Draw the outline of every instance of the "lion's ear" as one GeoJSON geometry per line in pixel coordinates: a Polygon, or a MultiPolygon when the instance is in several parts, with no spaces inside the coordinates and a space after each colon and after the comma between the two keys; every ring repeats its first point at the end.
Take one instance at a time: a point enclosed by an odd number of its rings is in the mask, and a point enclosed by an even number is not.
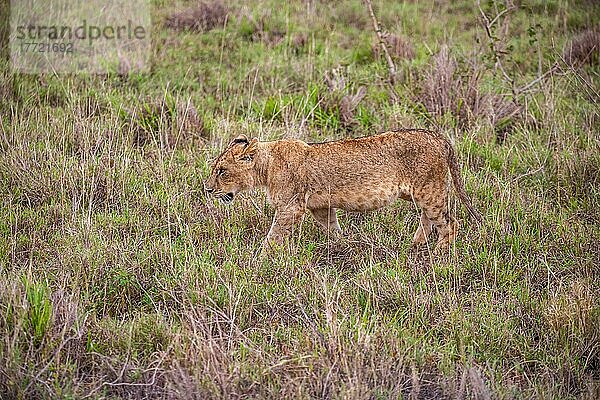
{"type": "Polygon", "coordinates": [[[240,134],[242,135],[237,136],[231,143],[230,146],[236,145],[237,144],[241,144],[248,145],[249,143],[249,141],[246,135],[240,134]]]}
{"type": "Polygon", "coordinates": [[[244,161],[251,161],[253,160],[258,148],[258,140],[257,138],[253,138],[252,140],[248,142],[248,143],[244,149],[243,153],[240,155],[240,159],[244,161]]]}

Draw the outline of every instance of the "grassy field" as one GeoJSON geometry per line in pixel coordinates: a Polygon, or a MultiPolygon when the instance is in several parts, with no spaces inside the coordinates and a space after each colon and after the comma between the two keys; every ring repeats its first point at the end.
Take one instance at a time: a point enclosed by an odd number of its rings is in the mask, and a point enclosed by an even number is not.
{"type": "MultiPolygon", "coordinates": [[[[360,0],[279,2],[271,0],[203,4],[153,0],[152,62],[148,73],[128,72],[126,63],[105,75],[12,75],[7,57],[5,24],[1,31],[0,100],[0,399],[61,398],[347,398],[600,399],[600,81],[598,56],[600,8],[595,1],[517,0],[507,11],[504,2],[483,1],[480,9],[491,22],[499,14],[488,35],[476,1],[373,1],[398,73],[393,87],[365,5],[360,0]],[[227,207],[206,196],[202,188],[212,160],[233,137],[242,133],[263,139],[294,138],[315,141],[365,135],[400,126],[439,129],[455,143],[466,186],[485,222],[477,228],[454,197],[451,206],[463,227],[450,255],[441,258],[409,248],[419,215],[408,201],[368,214],[339,213],[346,238],[336,243],[321,233],[308,216],[295,234],[293,249],[262,261],[256,257],[274,214],[262,193],[246,194],[227,207]],[[522,89],[549,70],[553,70],[529,88],[522,89]]],[[[9,10],[4,2],[0,7],[4,21],[9,10]]]]}

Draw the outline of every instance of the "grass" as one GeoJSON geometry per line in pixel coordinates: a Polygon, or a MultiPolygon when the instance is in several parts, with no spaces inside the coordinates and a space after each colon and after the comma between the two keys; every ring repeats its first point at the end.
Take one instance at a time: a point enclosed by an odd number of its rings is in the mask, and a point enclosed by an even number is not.
{"type": "MultiPolygon", "coordinates": [[[[381,24],[414,48],[414,58],[394,58],[404,77],[396,86],[397,101],[389,91],[385,61],[373,51],[374,36],[362,2],[275,2],[267,0],[219,4],[228,14],[225,23],[184,29],[174,21],[176,13],[195,4],[154,1],[153,62],[149,73],[56,76],[12,74],[5,58],[0,67],[0,179],[0,398],[17,398],[490,398],[591,399],[600,397],[600,144],[598,125],[598,58],[573,68],[560,62],[563,46],[598,21],[600,8],[592,2],[524,1],[502,21],[510,46],[504,60],[519,87],[537,77],[539,59],[545,70],[558,61],[563,69],[518,99],[523,112],[509,121],[503,141],[498,141],[498,129],[485,114],[464,118],[453,108],[438,116],[420,102],[433,58],[445,44],[458,64],[457,84],[467,84],[473,58],[482,69],[478,90],[489,96],[507,92],[507,84],[494,69],[474,2],[374,2],[381,24]],[[342,242],[329,241],[308,217],[295,233],[293,249],[261,262],[256,256],[274,214],[261,193],[245,195],[228,208],[204,196],[203,185],[213,159],[230,138],[242,133],[266,139],[290,137],[312,141],[364,135],[394,127],[438,128],[455,142],[467,188],[486,221],[479,229],[470,223],[465,209],[451,200],[463,228],[449,257],[437,258],[409,249],[419,219],[407,201],[369,214],[340,213],[340,222],[348,237],[342,242]],[[340,119],[340,101],[363,86],[367,93],[354,110],[354,124],[340,119]],[[325,77],[335,67],[344,85],[331,92],[325,77]]],[[[502,6],[489,1],[481,6],[490,16],[502,6]]]]}

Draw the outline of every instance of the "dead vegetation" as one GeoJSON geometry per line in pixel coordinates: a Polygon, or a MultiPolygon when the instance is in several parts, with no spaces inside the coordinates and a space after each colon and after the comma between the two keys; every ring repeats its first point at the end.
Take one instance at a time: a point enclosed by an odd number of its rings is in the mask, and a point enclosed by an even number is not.
{"type": "MultiPolygon", "coordinates": [[[[415,58],[415,51],[411,42],[405,37],[401,35],[388,33],[383,38],[385,45],[389,52],[391,57],[397,61],[404,60],[411,60],[415,58]]],[[[382,51],[379,42],[377,42],[372,44],[372,50],[376,58],[382,57],[382,51]]]]}
{"type": "Polygon", "coordinates": [[[220,27],[224,26],[228,18],[229,10],[222,1],[217,0],[209,3],[200,1],[197,5],[175,13],[168,17],[165,22],[165,27],[179,31],[186,31],[205,32],[220,27]]]}
{"type": "Polygon", "coordinates": [[[522,109],[510,99],[499,94],[485,93],[481,90],[480,83],[484,70],[477,64],[467,65],[464,71],[460,70],[457,60],[450,52],[448,46],[443,46],[440,50],[432,59],[421,80],[420,93],[415,100],[421,102],[431,116],[441,117],[448,113],[456,117],[460,126],[467,126],[479,118],[487,120],[494,128],[518,116],[522,109]]]}
{"type": "Polygon", "coordinates": [[[351,129],[357,125],[356,115],[357,109],[360,103],[366,95],[367,91],[365,86],[360,86],[354,90],[347,85],[347,80],[341,67],[325,72],[324,79],[329,91],[323,99],[324,106],[329,109],[339,114],[340,121],[345,129],[351,129]]]}
{"type": "Polygon", "coordinates": [[[22,156],[23,149],[14,149],[4,154],[0,167],[0,175],[4,180],[11,197],[15,203],[25,207],[51,207],[53,203],[67,199],[73,202],[73,210],[78,209],[101,210],[114,208],[119,204],[116,200],[117,192],[114,181],[108,172],[108,160],[103,155],[96,142],[94,150],[84,150],[84,145],[79,142],[70,142],[70,148],[66,153],[82,165],[67,175],[56,169],[56,160],[61,155],[53,149],[38,153],[36,161],[24,160],[22,156]],[[58,194],[55,188],[60,188],[58,194]]]}
{"type": "Polygon", "coordinates": [[[586,64],[593,65],[599,65],[600,61],[600,26],[587,30],[579,34],[570,42],[567,45],[563,52],[562,58],[569,66],[578,67],[586,64]]]}
{"type": "Polygon", "coordinates": [[[361,31],[368,29],[370,23],[368,14],[364,12],[362,1],[359,3],[348,2],[344,1],[345,2],[339,2],[332,10],[336,19],[343,21],[346,26],[350,26],[361,31]]]}
{"type": "Polygon", "coordinates": [[[291,42],[290,44],[295,54],[297,55],[303,52],[304,48],[305,49],[309,42],[309,37],[307,33],[305,32],[299,32],[292,35],[291,42]]]}

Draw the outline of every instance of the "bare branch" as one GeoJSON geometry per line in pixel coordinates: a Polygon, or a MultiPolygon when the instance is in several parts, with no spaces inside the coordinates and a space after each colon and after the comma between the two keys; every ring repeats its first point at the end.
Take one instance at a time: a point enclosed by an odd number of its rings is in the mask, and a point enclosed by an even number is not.
{"type": "Polygon", "coordinates": [[[490,46],[494,57],[494,66],[499,70],[506,81],[510,84],[513,96],[513,101],[516,102],[518,93],[517,93],[514,80],[506,71],[502,62],[500,55],[502,53],[497,46],[497,38],[492,33],[492,27],[499,19],[502,16],[515,8],[514,6],[508,7],[497,15],[490,22],[490,20],[481,7],[480,0],[477,0],[477,5],[483,20],[483,26],[490,42],[490,46]]]}
{"type": "Polygon", "coordinates": [[[480,0],[477,0],[477,5],[483,20],[483,26],[490,42],[490,46],[493,53],[495,66],[501,73],[505,80],[510,84],[512,92],[513,101],[517,106],[518,104],[519,97],[531,90],[533,87],[542,82],[548,77],[556,73],[560,70],[559,62],[555,62],[546,72],[540,74],[534,79],[528,83],[520,87],[516,87],[516,81],[506,72],[500,56],[503,52],[497,47],[498,38],[493,35],[492,31],[492,27],[497,23],[499,19],[510,11],[516,8],[515,6],[508,7],[500,12],[491,20],[490,20],[481,7],[480,0]]]}
{"type": "Polygon", "coordinates": [[[372,4],[370,0],[364,0],[369,12],[372,21],[373,27],[377,37],[380,46],[386,59],[388,65],[389,75],[389,80],[392,87],[396,82],[396,78],[397,70],[392,58],[389,53],[386,43],[377,19],[372,8],[372,4]]]}
{"type": "Polygon", "coordinates": [[[552,67],[542,74],[541,74],[536,78],[530,82],[523,86],[517,89],[517,92],[519,95],[524,93],[530,89],[537,84],[543,81],[545,78],[554,73],[559,69],[559,64],[555,63],[552,67]]]}

